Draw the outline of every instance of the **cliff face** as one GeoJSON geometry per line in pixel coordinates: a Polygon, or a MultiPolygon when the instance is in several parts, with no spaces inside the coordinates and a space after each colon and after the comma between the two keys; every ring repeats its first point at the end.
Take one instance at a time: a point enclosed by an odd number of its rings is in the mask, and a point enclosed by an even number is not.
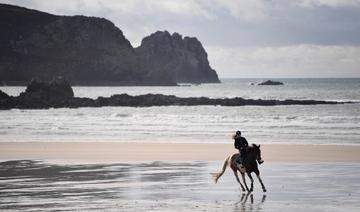
{"type": "Polygon", "coordinates": [[[136,48],[136,50],[146,65],[146,67],[154,71],[161,71],[171,76],[177,82],[186,82],[197,83],[208,82],[215,83],[219,82],[217,74],[210,66],[208,61],[207,54],[202,45],[196,38],[184,37],[177,33],[171,35],[166,31],[158,31],[143,39],[140,47],[136,48]]]}
{"type": "Polygon", "coordinates": [[[35,76],[45,80],[49,80],[54,77],[59,76],[63,76],[69,79],[72,83],[77,84],[85,83],[96,84],[101,84],[105,82],[112,83],[127,83],[131,84],[142,83],[141,73],[137,73],[138,58],[135,53],[129,41],[123,36],[122,32],[109,21],[105,19],[91,17],[75,16],[71,17],[57,16],[21,8],[11,6],[1,5],[0,8],[1,31],[6,33],[0,37],[1,46],[0,71],[1,81],[28,81],[35,76]]]}
{"type": "MultiPolygon", "coordinates": [[[[175,85],[179,77],[174,77],[173,73],[177,76],[179,71],[169,72],[167,68],[162,68],[169,63],[160,63],[164,59],[156,60],[157,51],[149,60],[133,48],[130,43],[124,36],[121,30],[116,27],[112,22],[102,18],[78,16],[57,16],[29,9],[8,5],[0,4],[0,82],[11,83],[11,82],[24,83],[30,81],[34,76],[44,80],[50,80],[55,77],[62,76],[68,79],[71,84],[96,85],[175,85]],[[151,62],[152,58],[159,62],[151,62]]],[[[183,64],[190,64],[200,60],[195,56],[191,56],[188,63],[184,62],[187,58],[182,58],[183,62],[177,63],[186,68],[183,64]]],[[[193,77],[202,76],[193,73],[193,77]]],[[[187,43],[189,49],[192,42],[187,43]]],[[[199,82],[208,82],[201,79],[199,82]]],[[[195,69],[189,69],[189,73],[195,69]]],[[[198,67],[202,65],[194,65],[198,67]]]]}

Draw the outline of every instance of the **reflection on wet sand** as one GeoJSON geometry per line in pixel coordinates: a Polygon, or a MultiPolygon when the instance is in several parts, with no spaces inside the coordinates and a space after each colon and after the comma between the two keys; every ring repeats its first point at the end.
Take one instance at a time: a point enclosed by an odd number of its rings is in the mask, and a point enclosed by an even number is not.
{"type": "Polygon", "coordinates": [[[204,184],[203,175],[205,175],[203,167],[207,165],[201,162],[189,163],[163,163],[159,162],[138,164],[110,164],[80,165],[63,165],[49,164],[38,161],[11,161],[0,163],[0,209],[15,209],[23,211],[37,209],[45,210],[62,209],[76,210],[85,208],[90,209],[104,209],[114,207],[114,202],[119,200],[132,199],[136,200],[147,199],[153,200],[175,198],[178,194],[174,191],[204,184]]]}
{"type": "Polygon", "coordinates": [[[243,193],[241,196],[240,200],[236,203],[233,211],[261,211],[262,208],[261,207],[264,203],[266,199],[266,195],[264,194],[263,194],[261,199],[257,202],[254,203],[254,194],[252,193],[243,193]],[[251,199],[248,201],[249,197],[251,199]]]}
{"type": "Polygon", "coordinates": [[[287,163],[269,163],[261,167],[264,179],[270,187],[266,195],[262,191],[260,186],[255,186],[253,193],[243,193],[240,189],[231,172],[226,172],[217,185],[213,183],[210,173],[217,169],[220,162],[158,162],[103,164],[76,164],[68,165],[52,164],[39,161],[24,160],[26,161],[9,161],[0,163],[0,211],[135,211],[278,211],[301,211],[305,208],[309,211],[359,211],[360,187],[358,180],[360,174],[360,166],[356,163],[321,163],[317,164],[287,163]]]}

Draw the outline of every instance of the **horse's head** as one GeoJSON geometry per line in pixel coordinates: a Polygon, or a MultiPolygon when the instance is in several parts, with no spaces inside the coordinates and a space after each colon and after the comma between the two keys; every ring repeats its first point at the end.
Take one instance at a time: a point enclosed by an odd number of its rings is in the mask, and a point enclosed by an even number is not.
{"type": "Polygon", "coordinates": [[[252,144],[253,147],[255,151],[256,160],[257,160],[259,164],[263,163],[263,161],[261,157],[261,152],[260,145],[252,144]]]}

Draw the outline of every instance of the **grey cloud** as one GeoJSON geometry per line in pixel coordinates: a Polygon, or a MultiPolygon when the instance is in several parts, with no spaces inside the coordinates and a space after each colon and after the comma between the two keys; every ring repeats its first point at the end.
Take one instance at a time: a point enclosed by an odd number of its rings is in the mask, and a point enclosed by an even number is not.
{"type": "Polygon", "coordinates": [[[206,32],[211,31],[210,36],[206,36],[207,42],[212,45],[241,46],[276,46],[300,44],[339,45],[360,45],[360,7],[342,7],[332,8],[334,7],[321,6],[314,8],[309,8],[299,7],[292,5],[276,5],[267,7],[267,18],[256,22],[250,22],[239,19],[235,19],[227,14],[223,14],[220,18],[213,22],[202,25],[201,30],[206,32]],[[222,36],[215,36],[219,34],[220,32],[222,36]]]}
{"type": "Polygon", "coordinates": [[[360,62],[360,47],[334,46],[302,45],[295,46],[275,47],[263,47],[259,48],[253,47],[229,48],[219,47],[212,47],[208,48],[211,63],[216,70],[221,70],[221,77],[360,77],[360,72],[359,68],[360,62]]]}

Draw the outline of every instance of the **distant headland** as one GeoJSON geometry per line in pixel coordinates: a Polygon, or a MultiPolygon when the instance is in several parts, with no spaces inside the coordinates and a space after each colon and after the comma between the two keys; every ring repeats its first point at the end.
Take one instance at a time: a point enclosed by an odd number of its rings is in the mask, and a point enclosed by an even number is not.
{"type": "Polygon", "coordinates": [[[139,47],[134,48],[119,29],[111,22],[103,18],[79,16],[59,16],[12,5],[0,4],[0,26],[1,30],[0,37],[0,83],[10,85],[23,85],[35,77],[48,81],[57,76],[66,77],[72,85],[128,85],[132,86],[141,85],[149,85],[172,86],[178,83],[220,83],[219,79],[215,70],[210,67],[206,51],[198,39],[193,37],[184,37],[177,33],[170,34],[166,31],[158,31],[144,38],[139,47]]]}

